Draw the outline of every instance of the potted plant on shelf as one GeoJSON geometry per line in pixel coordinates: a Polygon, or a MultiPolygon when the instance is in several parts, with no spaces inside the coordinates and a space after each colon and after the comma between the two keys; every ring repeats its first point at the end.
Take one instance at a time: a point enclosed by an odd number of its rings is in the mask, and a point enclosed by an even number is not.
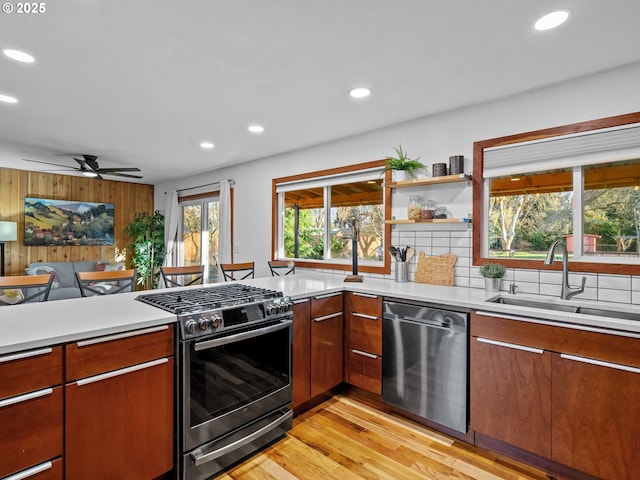
{"type": "Polygon", "coordinates": [[[486,263],[480,267],[479,272],[484,278],[485,286],[485,290],[491,292],[496,292],[500,290],[501,282],[502,279],[506,273],[506,269],[503,265],[495,263],[486,263]]]}
{"type": "Polygon", "coordinates": [[[132,243],[128,245],[132,262],[137,270],[137,283],[144,286],[145,289],[153,289],[159,280],[160,273],[160,269],[163,263],[165,255],[164,234],[164,216],[160,211],[156,211],[152,214],[145,212],[136,212],[133,219],[124,229],[124,234],[132,240],[132,243]]]}
{"type": "Polygon", "coordinates": [[[399,147],[394,149],[396,153],[396,157],[390,156],[386,157],[385,172],[391,170],[394,175],[394,181],[398,181],[411,179],[415,179],[417,171],[425,168],[425,165],[419,161],[420,157],[413,159],[409,158],[403,150],[401,144],[399,147]]]}

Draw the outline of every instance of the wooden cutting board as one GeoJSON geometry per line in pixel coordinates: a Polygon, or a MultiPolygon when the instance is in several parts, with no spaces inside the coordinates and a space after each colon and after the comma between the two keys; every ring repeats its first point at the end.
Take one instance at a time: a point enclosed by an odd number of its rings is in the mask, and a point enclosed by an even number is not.
{"type": "Polygon", "coordinates": [[[426,256],[423,252],[419,252],[416,271],[414,278],[415,282],[429,284],[450,286],[454,286],[454,267],[457,261],[457,255],[426,256]]]}

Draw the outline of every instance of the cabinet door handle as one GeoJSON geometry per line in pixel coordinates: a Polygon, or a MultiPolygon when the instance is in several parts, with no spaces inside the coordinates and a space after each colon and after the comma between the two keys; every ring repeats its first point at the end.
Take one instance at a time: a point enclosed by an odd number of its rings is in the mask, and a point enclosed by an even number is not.
{"type": "Polygon", "coordinates": [[[377,359],[379,357],[376,355],[372,354],[355,349],[351,349],[352,353],[369,358],[373,359],[377,359]]]}
{"type": "Polygon", "coordinates": [[[519,350],[530,352],[530,353],[543,354],[545,350],[532,347],[529,347],[521,345],[509,343],[477,337],[477,342],[498,346],[519,350]]]}
{"type": "Polygon", "coordinates": [[[378,320],[379,317],[373,315],[369,315],[360,313],[352,312],[352,315],[358,317],[364,318],[372,320],[378,320]]]}
{"type": "Polygon", "coordinates": [[[50,469],[52,468],[52,461],[47,461],[42,463],[24,470],[22,471],[4,478],[4,480],[23,480],[50,469]]]}
{"type": "Polygon", "coordinates": [[[342,295],[342,292],[335,292],[337,293],[332,293],[321,295],[315,296],[314,299],[324,299],[333,297],[337,296],[342,295]]]}
{"type": "Polygon", "coordinates": [[[342,312],[336,312],[338,313],[334,313],[320,317],[319,317],[312,319],[316,322],[320,322],[333,318],[337,317],[342,315],[342,312]]]}
{"type": "Polygon", "coordinates": [[[54,350],[51,348],[42,348],[44,349],[35,350],[13,354],[11,354],[0,357],[0,363],[37,356],[49,354],[54,350]]]}
{"type": "Polygon", "coordinates": [[[0,408],[6,407],[12,405],[30,400],[41,397],[49,395],[53,393],[53,388],[47,388],[40,390],[36,391],[25,394],[12,397],[0,401],[0,408]]]}
{"type": "Polygon", "coordinates": [[[161,331],[166,330],[169,328],[167,325],[162,325],[164,326],[155,327],[118,334],[102,337],[76,342],[77,347],[82,347],[101,343],[108,342],[114,340],[132,337],[161,331]]]}
{"type": "Polygon", "coordinates": [[[301,299],[295,300],[294,299],[293,304],[300,304],[309,302],[311,300],[308,298],[303,298],[305,299],[301,299]]]}
{"type": "Polygon", "coordinates": [[[610,368],[618,370],[626,371],[637,374],[640,373],[640,368],[619,364],[592,359],[588,358],[580,357],[568,354],[560,354],[561,358],[574,361],[610,368]]]}
{"type": "Polygon", "coordinates": [[[352,292],[353,295],[356,296],[362,297],[375,299],[379,298],[378,295],[373,294],[369,294],[357,292],[352,292]]]}
{"type": "Polygon", "coordinates": [[[77,386],[81,386],[111,378],[123,375],[155,366],[166,363],[168,362],[168,358],[163,358],[156,360],[132,366],[110,372],[82,379],[75,382],[77,386]]]}

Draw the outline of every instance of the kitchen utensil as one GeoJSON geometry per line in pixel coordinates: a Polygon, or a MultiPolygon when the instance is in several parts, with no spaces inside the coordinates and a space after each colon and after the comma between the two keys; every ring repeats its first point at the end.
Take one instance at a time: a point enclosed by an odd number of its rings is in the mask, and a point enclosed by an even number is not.
{"type": "Polygon", "coordinates": [[[409,262],[412,258],[414,256],[415,250],[413,247],[408,247],[405,256],[405,262],[409,262]]]}
{"type": "Polygon", "coordinates": [[[399,261],[399,255],[400,253],[398,249],[394,246],[389,246],[388,250],[392,256],[397,260],[395,261],[399,261]]]}

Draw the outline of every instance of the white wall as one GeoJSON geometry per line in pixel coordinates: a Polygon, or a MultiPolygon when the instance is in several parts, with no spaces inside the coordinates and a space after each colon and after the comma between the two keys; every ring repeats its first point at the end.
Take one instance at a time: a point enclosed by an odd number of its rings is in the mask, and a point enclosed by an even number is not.
{"type": "MultiPolygon", "coordinates": [[[[165,205],[164,192],[230,178],[235,180],[235,209],[234,256],[236,261],[256,261],[256,276],[268,275],[267,261],[270,257],[271,239],[271,182],[272,178],[380,159],[393,153],[393,147],[401,143],[411,157],[420,156],[423,163],[448,162],[449,155],[465,155],[466,171],[470,171],[473,151],[473,142],[486,139],[616,115],[640,111],[640,62],[619,69],[581,78],[485,104],[477,105],[419,119],[314,147],[222,169],[156,186],[156,208],[163,210],[165,205]]],[[[470,189],[456,199],[461,214],[472,211],[470,189]]],[[[417,101],[429,102],[429,93],[417,101]]]]}

